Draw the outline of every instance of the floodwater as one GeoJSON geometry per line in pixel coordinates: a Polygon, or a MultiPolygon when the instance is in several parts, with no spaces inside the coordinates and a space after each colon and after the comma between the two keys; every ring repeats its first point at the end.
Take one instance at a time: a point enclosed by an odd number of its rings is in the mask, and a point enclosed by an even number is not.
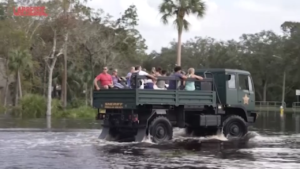
{"type": "Polygon", "coordinates": [[[128,168],[145,169],[159,168],[166,169],[176,168],[187,169],[214,169],[218,168],[223,169],[266,169],[270,168],[283,169],[300,169],[300,132],[299,134],[300,115],[288,114],[281,118],[278,113],[261,113],[257,122],[248,135],[248,139],[242,140],[231,140],[227,141],[222,135],[218,135],[207,138],[187,138],[182,136],[183,131],[179,129],[174,129],[175,137],[171,142],[159,145],[152,143],[147,139],[141,143],[124,143],[108,142],[96,139],[100,133],[99,127],[100,125],[98,121],[70,120],[60,120],[52,122],[53,131],[43,130],[46,126],[44,119],[26,120],[0,119],[0,169],[130,169],[128,168]]]}

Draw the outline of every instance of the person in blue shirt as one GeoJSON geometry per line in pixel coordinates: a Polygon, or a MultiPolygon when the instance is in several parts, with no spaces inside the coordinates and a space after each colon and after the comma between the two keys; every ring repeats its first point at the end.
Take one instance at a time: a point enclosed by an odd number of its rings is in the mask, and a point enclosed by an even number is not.
{"type": "MultiPolygon", "coordinates": [[[[179,77],[181,80],[181,86],[182,86],[185,79],[187,79],[187,76],[183,75],[181,72],[182,70],[180,66],[176,66],[174,69],[174,73],[171,75],[169,76],[172,77],[179,77]]],[[[168,89],[170,90],[174,90],[178,88],[177,86],[178,82],[177,84],[178,81],[174,80],[169,80],[169,84],[168,89]]]]}
{"type": "Polygon", "coordinates": [[[130,85],[131,77],[132,73],[135,71],[135,67],[131,67],[131,68],[130,72],[126,75],[127,83],[127,85],[130,89],[131,83],[130,85]]]}
{"type": "Polygon", "coordinates": [[[118,76],[118,71],[119,70],[115,69],[113,70],[113,74],[111,75],[113,83],[113,86],[116,88],[122,89],[126,86],[123,86],[120,82],[121,80],[118,76]]]}
{"type": "MultiPolygon", "coordinates": [[[[195,69],[193,68],[189,68],[188,71],[188,76],[186,77],[190,78],[194,78],[198,80],[203,80],[203,77],[195,75],[195,69]]],[[[190,91],[194,91],[195,89],[195,81],[186,81],[185,88],[185,90],[190,91]]]]}

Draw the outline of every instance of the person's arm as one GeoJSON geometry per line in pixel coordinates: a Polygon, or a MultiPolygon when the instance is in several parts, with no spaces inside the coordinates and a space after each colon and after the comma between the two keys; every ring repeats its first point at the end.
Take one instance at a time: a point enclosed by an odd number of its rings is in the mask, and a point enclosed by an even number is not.
{"type": "Polygon", "coordinates": [[[117,76],[118,81],[119,83],[123,81],[122,77],[117,76]]]}
{"type": "Polygon", "coordinates": [[[151,75],[146,72],[141,72],[140,75],[143,75],[154,80],[158,79],[157,78],[151,75]]]}
{"type": "Polygon", "coordinates": [[[129,79],[131,77],[131,73],[128,73],[126,77],[126,79],[129,79]]]}
{"type": "Polygon", "coordinates": [[[184,75],[180,74],[180,78],[184,80],[186,80],[188,77],[184,75]]]}
{"type": "Polygon", "coordinates": [[[96,90],[100,90],[100,87],[99,87],[97,82],[101,79],[101,76],[99,74],[94,80],[94,85],[96,89],[96,90]]]}
{"type": "Polygon", "coordinates": [[[111,74],[110,77],[110,85],[108,86],[113,87],[113,82],[111,74]]]}
{"type": "Polygon", "coordinates": [[[198,80],[203,80],[203,77],[195,75],[192,75],[192,77],[197,79],[198,80]]]}
{"type": "Polygon", "coordinates": [[[146,76],[152,79],[152,80],[156,80],[157,78],[152,75],[148,74],[146,75],[144,76],[146,76]]]}

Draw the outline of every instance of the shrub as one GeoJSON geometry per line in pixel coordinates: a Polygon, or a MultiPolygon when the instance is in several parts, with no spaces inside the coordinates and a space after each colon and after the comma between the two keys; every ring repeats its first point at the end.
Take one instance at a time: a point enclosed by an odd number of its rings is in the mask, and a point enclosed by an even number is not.
{"type": "Polygon", "coordinates": [[[0,114],[4,113],[7,109],[6,108],[6,107],[1,104],[0,107],[0,114]]]}
{"type": "MultiPolygon", "coordinates": [[[[22,99],[20,99],[19,105],[12,107],[12,115],[16,117],[29,118],[45,118],[46,116],[47,103],[47,99],[41,95],[33,94],[25,94],[22,99]]],[[[89,106],[80,106],[79,103],[83,101],[77,100],[79,101],[71,105],[77,108],[71,108],[64,110],[62,108],[61,101],[56,99],[52,99],[52,109],[51,113],[53,118],[74,118],[91,119],[95,118],[96,114],[97,114],[97,110],[89,106]]],[[[1,108],[0,106],[0,110],[1,112],[1,108]]]]}
{"type": "Polygon", "coordinates": [[[92,107],[88,106],[79,106],[81,107],[70,109],[68,109],[63,112],[63,117],[66,118],[77,118],[88,119],[95,118],[96,114],[97,114],[97,110],[92,107]]]}
{"type": "Polygon", "coordinates": [[[68,108],[78,108],[84,105],[85,105],[85,100],[76,98],[73,98],[68,105],[68,108]]]}
{"type": "MultiPolygon", "coordinates": [[[[47,99],[41,95],[33,94],[28,94],[24,96],[23,97],[20,101],[20,105],[16,107],[20,107],[14,110],[14,112],[19,112],[14,115],[18,114],[18,116],[21,116],[25,118],[41,118],[46,117],[47,101],[47,99]]],[[[52,99],[52,114],[58,114],[61,109],[61,105],[60,101],[56,99],[52,99]]]]}
{"type": "Polygon", "coordinates": [[[43,96],[34,94],[28,94],[24,96],[23,97],[20,101],[21,112],[22,117],[29,118],[36,118],[45,117],[46,109],[46,100],[43,96]]]}

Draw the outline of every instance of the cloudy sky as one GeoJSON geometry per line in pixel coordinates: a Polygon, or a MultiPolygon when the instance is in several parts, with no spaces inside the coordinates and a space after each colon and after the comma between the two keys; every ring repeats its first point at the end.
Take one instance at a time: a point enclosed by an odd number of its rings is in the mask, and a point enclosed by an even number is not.
{"type": "MultiPolygon", "coordinates": [[[[186,19],[191,23],[191,31],[183,33],[183,42],[196,36],[206,37],[207,36],[222,40],[237,39],[242,33],[254,33],[263,30],[273,30],[280,33],[280,25],[285,21],[300,21],[300,0],[221,0],[205,0],[208,8],[206,15],[203,19],[199,20],[191,16],[186,19]]],[[[139,21],[138,29],[146,40],[148,47],[148,51],[156,50],[158,51],[164,46],[168,46],[170,41],[177,38],[177,33],[173,25],[171,24],[167,26],[162,24],[158,10],[158,6],[163,0],[92,0],[88,5],[97,9],[101,8],[106,12],[117,18],[125,10],[132,4],[136,5],[138,11],[139,21]]]]}

